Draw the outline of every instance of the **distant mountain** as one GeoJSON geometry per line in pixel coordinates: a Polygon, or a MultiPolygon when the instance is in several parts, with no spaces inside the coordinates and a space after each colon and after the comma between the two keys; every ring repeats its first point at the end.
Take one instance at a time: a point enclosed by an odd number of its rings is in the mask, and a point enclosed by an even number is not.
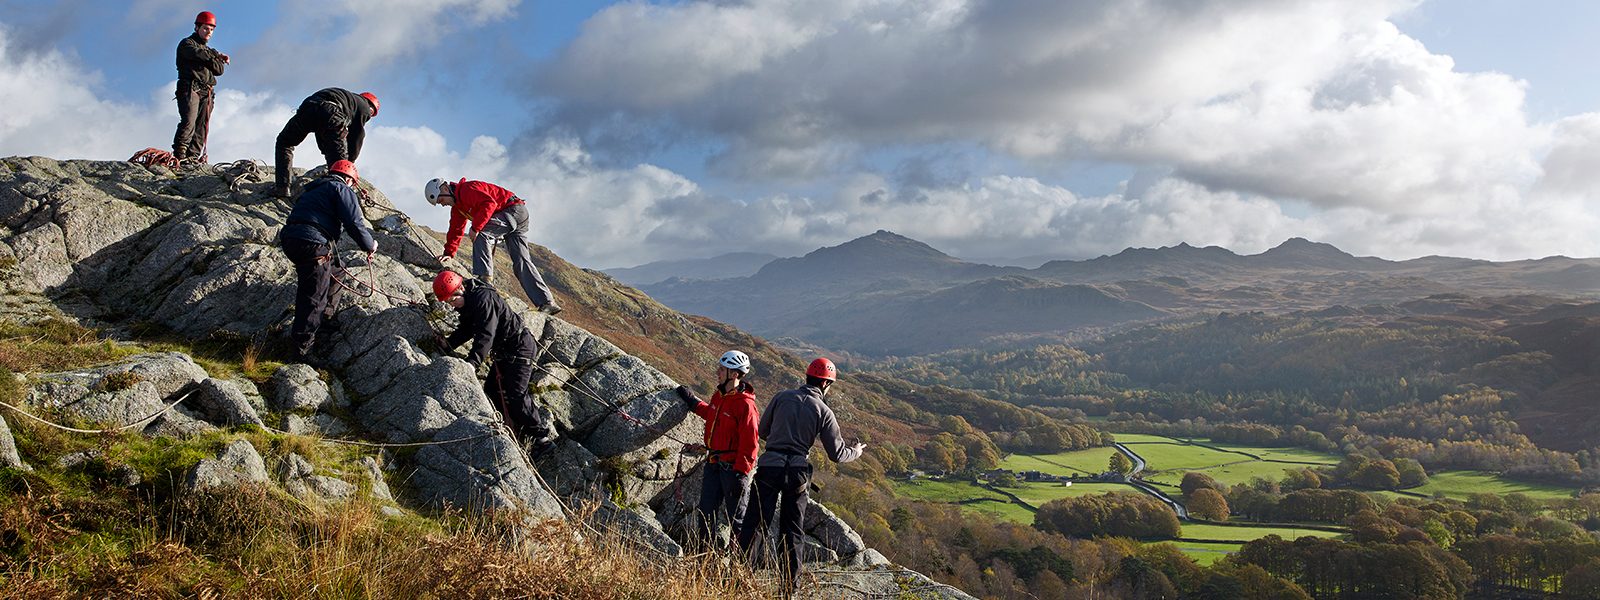
{"type": "Polygon", "coordinates": [[[1260,254],[1243,257],[1245,262],[1254,266],[1268,266],[1280,268],[1297,269],[1313,268],[1347,270],[1382,270],[1396,268],[1397,263],[1374,257],[1356,257],[1330,244],[1310,241],[1303,238],[1296,237],[1260,254]]]}
{"type": "Polygon", "coordinates": [[[714,279],[749,276],[755,273],[764,265],[780,257],[771,254],[747,252],[735,252],[708,258],[662,261],[656,261],[633,267],[606,269],[602,271],[623,283],[634,287],[661,282],[673,278],[692,280],[714,279]]]}
{"type": "Polygon", "coordinates": [[[765,265],[752,278],[756,280],[775,281],[779,280],[832,282],[889,277],[941,281],[977,279],[1022,270],[966,262],[944,253],[924,243],[884,230],[836,246],[822,248],[800,257],[775,260],[765,265]]]}
{"type": "Polygon", "coordinates": [[[668,280],[640,287],[645,293],[678,310],[710,316],[772,338],[788,337],[860,353],[911,353],[969,345],[997,335],[1047,334],[1089,327],[1104,327],[1164,316],[1221,311],[1315,311],[1337,306],[1356,307],[1393,306],[1410,302],[1437,303],[1448,297],[1537,295],[1586,301],[1600,295],[1600,259],[1548,258],[1504,263],[1438,256],[1402,261],[1354,256],[1332,245],[1296,237],[1257,255],[1241,255],[1217,246],[1197,247],[1186,244],[1159,248],[1134,248],[1084,261],[1051,261],[1034,270],[962,261],[919,241],[887,231],[880,232],[793,258],[773,260],[748,277],[703,281],[668,280]]]}

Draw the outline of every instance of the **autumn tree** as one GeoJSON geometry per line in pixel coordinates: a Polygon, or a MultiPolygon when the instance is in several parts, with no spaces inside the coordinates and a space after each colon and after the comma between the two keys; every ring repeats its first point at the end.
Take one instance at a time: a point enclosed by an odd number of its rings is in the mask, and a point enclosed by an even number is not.
{"type": "Polygon", "coordinates": [[[1133,464],[1122,452],[1114,452],[1109,459],[1109,469],[1110,471],[1126,475],[1133,470],[1133,464]]]}
{"type": "Polygon", "coordinates": [[[1229,509],[1226,501],[1222,494],[1212,488],[1200,488],[1189,494],[1185,494],[1186,506],[1191,516],[1214,521],[1227,521],[1229,514],[1229,509]]]}

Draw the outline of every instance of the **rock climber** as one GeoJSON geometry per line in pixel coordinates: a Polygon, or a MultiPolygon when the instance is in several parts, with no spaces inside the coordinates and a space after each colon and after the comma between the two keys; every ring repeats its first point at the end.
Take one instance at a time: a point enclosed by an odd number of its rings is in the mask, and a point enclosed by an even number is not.
{"type": "Polygon", "coordinates": [[[277,136],[275,150],[275,178],[274,196],[289,198],[294,149],[312,133],[328,165],[343,159],[354,163],[360,154],[364,140],[366,123],[379,113],[379,100],[370,91],[358,94],[339,88],[325,88],[304,99],[293,116],[277,136]]]}
{"type": "Polygon", "coordinates": [[[358,247],[367,253],[369,264],[378,248],[353,187],[359,181],[355,165],[348,160],[338,160],[330,166],[326,175],[308,184],[296,200],[279,235],[280,246],[295,267],[298,281],[295,314],[290,336],[299,358],[308,359],[318,331],[326,321],[331,321],[334,307],[333,269],[337,266],[335,247],[344,230],[348,230],[358,247]]]}
{"type": "Polygon", "coordinates": [[[529,387],[538,349],[534,336],[527,330],[521,317],[513,311],[490,283],[474,279],[468,281],[452,270],[439,272],[433,282],[433,291],[438,299],[456,309],[460,316],[458,328],[447,337],[445,349],[454,349],[469,340],[473,342],[465,360],[475,368],[487,358],[493,358],[484,387],[485,392],[522,442],[530,446],[530,454],[538,456],[554,444],[549,438],[552,433],[545,419],[534,404],[529,387]]]}
{"type": "Polygon", "coordinates": [[[761,415],[757,432],[766,445],[758,460],[752,496],[758,510],[753,519],[748,514],[738,535],[742,551],[750,554],[758,534],[765,533],[777,509],[780,538],[778,546],[784,560],[780,566],[783,593],[787,596],[794,592],[796,580],[801,572],[802,528],[812,477],[808,454],[819,437],[828,458],[837,463],[850,462],[860,457],[866,447],[862,442],[845,447],[834,413],[823,399],[836,380],[836,367],[828,358],[817,358],[807,367],[805,386],[776,394],[761,415]]]}
{"type": "Polygon", "coordinates": [[[710,545],[714,537],[715,516],[719,508],[725,509],[736,537],[744,520],[752,474],[757,456],[758,415],[753,387],[745,380],[751,369],[751,361],[748,355],[738,350],[729,350],[719,358],[717,370],[718,383],[708,403],[702,401],[685,386],[677,387],[677,393],[693,412],[706,421],[703,433],[703,443],[708,457],[702,472],[701,494],[696,511],[698,527],[695,531],[697,540],[710,545]]]}
{"type": "Polygon", "coordinates": [[[180,41],[176,54],[176,65],[178,73],[175,95],[180,119],[173,142],[173,156],[182,164],[203,164],[208,161],[207,150],[209,122],[214,104],[214,89],[217,76],[222,75],[230,60],[228,55],[208,46],[218,21],[212,12],[203,11],[196,15],[193,34],[180,41]]]}
{"type": "Polygon", "coordinates": [[[501,243],[506,247],[514,272],[529,300],[542,312],[554,315],[562,311],[533,261],[526,237],[529,227],[529,218],[525,202],[509,190],[493,184],[465,179],[452,183],[436,177],[425,185],[425,198],[431,204],[452,207],[443,253],[437,257],[442,266],[453,258],[460,245],[470,222],[473,236],[473,275],[484,281],[492,280],[494,246],[501,243]]]}

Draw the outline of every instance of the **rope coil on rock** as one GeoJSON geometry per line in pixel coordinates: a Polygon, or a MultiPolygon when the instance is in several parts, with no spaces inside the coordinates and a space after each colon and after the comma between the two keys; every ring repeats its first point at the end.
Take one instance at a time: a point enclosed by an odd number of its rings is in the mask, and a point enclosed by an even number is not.
{"type": "Polygon", "coordinates": [[[222,176],[231,191],[237,192],[241,191],[240,183],[247,177],[253,180],[258,179],[262,174],[264,163],[259,163],[252,159],[242,159],[223,164],[219,167],[222,172],[222,176]]]}
{"type": "Polygon", "coordinates": [[[119,432],[143,425],[166,413],[192,394],[194,389],[183,394],[160,410],[150,415],[130,423],[112,428],[104,429],[86,429],[70,427],[52,422],[32,414],[12,404],[0,400],[0,405],[5,407],[32,420],[57,429],[70,432],[88,434],[102,434],[119,432]]]}

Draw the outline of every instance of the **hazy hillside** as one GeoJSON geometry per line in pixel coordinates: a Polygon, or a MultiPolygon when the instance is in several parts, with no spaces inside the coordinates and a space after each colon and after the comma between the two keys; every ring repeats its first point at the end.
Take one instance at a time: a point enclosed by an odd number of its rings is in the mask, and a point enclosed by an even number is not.
{"type": "Polygon", "coordinates": [[[1331,245],[1295,238],[1257,255],[1240,255],[1219,247],[1130,248],[1116,254],[1083,261],[1052,261],[1032,270],[962,262],[923,243],[883,231],[795,258],[775,260],[750,277],[707,282],[668,281],[641,288],[673,308],[723,320],[768,337],[791,337],[818,345],[871,354],[920,353],[958,347],[977,347],[995,336],[1075,336],[1086,327],[1115,327],[1155,317],[1221,311],[1259,310],[1276,312],[1393,305],[1446,294],[1489,295],[1539,294],[1580,299],[1600,297],[1600,259],[1551,258],[1501,263],[1439,256],[1400,261],[1351,255],[1331,245]],[[1097,286],[1071,294],[1044,290],[1050,283],[1097,286]],[[1036,283],[1020,286],[1015,279],[970,285],[1003,275],[1023,277],[1036,283]]]}
{"type": "Polygon", "coordinates": [[[674,278],[692,280],[743,277],[754,274],[764,265],[780,257],[771,254],[748,252],[735,252],[708,258],[664,261],[658,261],[632,267],[604,269],[605,273],[624,283],[635,287],[659,282],[674,278]]]}

